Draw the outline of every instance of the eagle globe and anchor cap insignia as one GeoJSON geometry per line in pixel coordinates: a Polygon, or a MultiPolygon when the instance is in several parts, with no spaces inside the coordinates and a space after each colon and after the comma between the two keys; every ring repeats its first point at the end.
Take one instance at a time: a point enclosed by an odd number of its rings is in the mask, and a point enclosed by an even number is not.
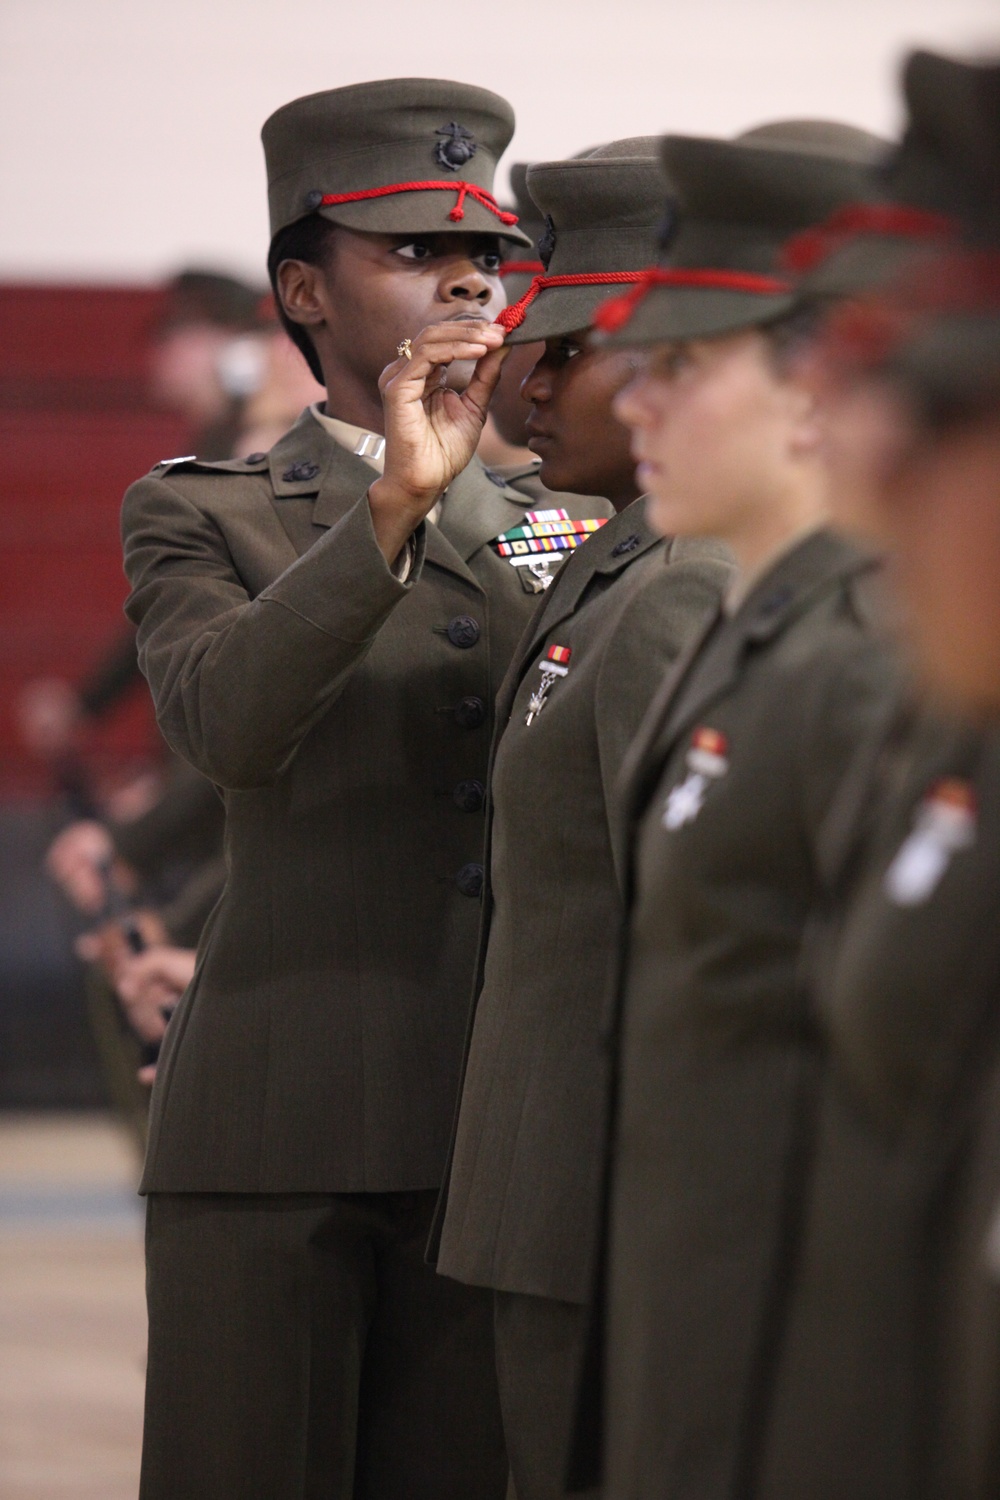
{"type": "Polygon", "coordinates": [[[695,729],[686,758],[688,773],[685,779],[672,788],[665,801],[662,824],[667,831],[675,831],[696,818],[701,811],[707,791],[712,782],[724,776],[729,768],[727,739],[720,732],[706,725],[695,729]]]}
{"type": "Polygon", "coordinates": [[[448,171],[456,172],[474,157],[479,147],[473,134],[459,123],[452,121],[436,130],[436,135],[442,138],[436,144],[434,154],[436,161],[448,171]]]}
{"type": "Polygon", "coordinates": [[[539,257],[546,271],[548,270],[556,246],[557,232],[553,218],[551,214],[546,213],[544,217],[544,228],[537,241],[536,247],[539,257]]]}
{"type": "Polygon", "coordinates": [[[928,900],[943,877],[956,853],[973,845],[976,833],[976,800],[974,790],[968,782],[957,778],[943,778],[933,784],[917,808],[911,831],[904,840],[886,871],[883,884],[888,897],[897,906],[917,906],[928,900]]]}

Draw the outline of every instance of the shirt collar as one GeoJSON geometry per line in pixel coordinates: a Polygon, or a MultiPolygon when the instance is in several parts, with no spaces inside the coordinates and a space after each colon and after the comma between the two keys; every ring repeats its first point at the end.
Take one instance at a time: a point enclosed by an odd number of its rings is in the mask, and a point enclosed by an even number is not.
{"type": "Polygon", "coordinates": [[[382,435],[329,416],[321,411],[319,402],[310,406],[310,411],[317,421],[339,444],[364,460],[375,472],[382,474],[384,466],[385,439],[382,435]]]}
{"type": "MultiPolygon", "coordinates": [[[[385,437],[381,435],[332,417],[321,411],[319,403],[314,403],[309,409],[316,421],[331,435],[336,442],[364,460],[376,473],[382,474],[384,470],[385,437]]],[[[439,519],[444,497],[428,513],[427,520],[435,524],[439,519]]]]}

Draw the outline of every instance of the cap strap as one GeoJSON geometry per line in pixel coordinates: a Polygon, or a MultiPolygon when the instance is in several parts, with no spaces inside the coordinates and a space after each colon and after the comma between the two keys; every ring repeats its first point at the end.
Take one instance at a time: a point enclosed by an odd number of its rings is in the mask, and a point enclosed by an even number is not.
{"type": "Polygon", "coordinates": [[[753,295],[787,295],[794,289],[789,282],[775,277],[756,273],[705,268],[668,268],[652,267],[629,278],[637,283],[631,292],[621,297],[610,300],[597,309],[593,320],[594,326],[606,333],[616,332],[627,324],[640,303],[655,287],[669,287],[735,291],[753,295]]]}
{"type": "Polygon", "coordinates": [[[954,232],[954,222],[946,216],[901,204],[853,203],[839,208],[823,223],[792,236],[783,249],[781,261],[783,267],[798,274],[804,274],[814,270],[848,242],[864,234],[917,240],[946,238],[954,232]]]}
{"type": "Polygon", "coordinates": [[[427,180],[392,184],[351,193],[323,195],[316,207],[321,208],[412,192],[445,191],[458,194],[456,204],[449,212],[448,218],[456,223],[464,218],[464,201],[467,196],[471,197],[499,219],[504,225],[515,225],[518,221],[517,215],[501,209],[492,194],[476,185],[462,180],[444,181],[427,180]]]}
{"type": "Polygon", "coordinates": [[[544,273],[544,267],[542,261],[516,260],[509,260],[501,263],[498,271],[501,278],[514,274],[524,274],[536,275],[544,273]]]}
{"type": "Polygon", "coordinates": [[[495,319],[509,334],[523,323],[528,307],[542,291],[551,288],[572,286],[629,284],[638,281],[643,272],[610,272],[606,273],[582,273],[551,276],[535,275],[530,285],[520,300],[504,309],[495,319]]]}

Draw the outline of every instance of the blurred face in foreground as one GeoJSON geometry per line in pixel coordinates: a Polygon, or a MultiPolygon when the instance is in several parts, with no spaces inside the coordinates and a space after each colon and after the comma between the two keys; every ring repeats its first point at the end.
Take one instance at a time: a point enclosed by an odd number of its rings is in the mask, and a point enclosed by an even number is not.
{"type": "Polygon", "coordinates": [[[648,520],[663,535],[709,535],[728,543],[744,571],[756,570],[799,533],[821,523],[826,513],[826,473],[814,398],[761,329],[752,329],[720,337],[663,344],[652,349],[645,371],[622,391],[613,404],[616,415],[631,431],[639,487],[649,493],[648,520]]]}
{"type": "Polygon", "coordinates": [[[887,382],[871,377],[844,384],[829,397],[830,465],[838,520],[869,535],[887,548],[921,669],[931,690],[976,717],[1000,715],[1000,409],[933,428],[921,421],[901,390],[887,382]]]}

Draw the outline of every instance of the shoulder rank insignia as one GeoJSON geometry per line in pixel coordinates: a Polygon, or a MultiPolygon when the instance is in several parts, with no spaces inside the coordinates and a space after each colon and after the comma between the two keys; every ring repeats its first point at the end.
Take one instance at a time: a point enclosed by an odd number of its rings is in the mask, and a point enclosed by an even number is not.
{"type": "Polygon", "coordinates": [[[934,783],[917,809],[912,829],[899,848],[884,876],[884,888],[890,900],[898,906],[915,906],[923,903],[932,895],[950,864],[954,854],[974,844],[976,829],[976,801],[974,791],[968,782],[955,778],[946,778],[934,783]]]}
{"type": "Polygon", "coordinates": [[[530,699],[524,723],[529,727],[542,711],[546,703],[548,694],[555,682],[561,677],[565,677],[568,673],[571,656],[571,648],[556,644],[551,644],[538,664],[541,674],[541,679],[530,699]]]}
{"type": "Polygon", "coordinates": [[[190,454],[166,459],[158,461],[155,467],[165,469],[177,464],[195,461],[198,455],[190,454]]]}
{"type": "Polygon", "coordinates": [[[662,819],[663,827],[669,831],[675,831],[696,818],[701,811],[706,793],[712,782],[724,776],[729,767],[727,740],[721,733],[709,727],[695,729],[686,758],[688,774],[684,780],[673,787],[666,799],[662,819]]]}
{"type": "Polygon", "coordinates": [[[526,511],[521,525],[499,534],[489,545],[516,568],[527,570],[529,592],[541,592],[551,584],[556,566],[564,560],[564,554],[577,548],[606,523],[606,518],[572,519],[564,509],[526,511]]]}

